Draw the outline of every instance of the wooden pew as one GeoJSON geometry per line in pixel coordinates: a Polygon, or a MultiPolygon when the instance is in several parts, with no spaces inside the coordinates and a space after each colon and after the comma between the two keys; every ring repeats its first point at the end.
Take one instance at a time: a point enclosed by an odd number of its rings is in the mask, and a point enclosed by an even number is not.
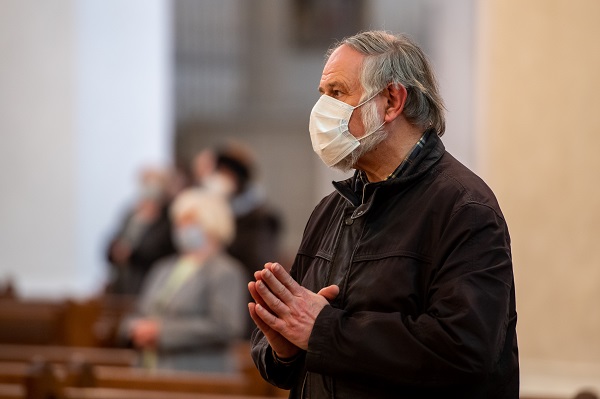
{"type": "MultiPolygon", "coordinates": [[[[89,368],[74,367],[70,364],[51,364],[41,359],[36,359],[30,362],[0,362],[0,399],[7,399],[11,397],[16,397],[30,399],[50,399],[49,396],[57,399],[62,398],[64,387],[69,386],[77,387],[82,386],[93,386],[94,381],[89,378],[91,369],[89,368]]],[[[77,365],[80,363],[73,363],[77,365]]]]}
{"type": "Polygon", "coordinates": [[[78,347],[42,345],[14,345],[0,344],[0,362],[29,362],[37,358],[43,359],[50,363],[60,363],[64,364],[76,361],[87,362],[93,365],[99,365],[129,367],[134,365],[137,361],[138,355],[136,351],[129,349],[78,347]]]}
{"type": "MultiPolygon", "coordinates": [[[[272,397],[239,395],[227,395],[204,393],[192,393],[170,392],[123,389],[99,388],[83,388],[65,387],[61,394],[61,397],[55,399],[272,399],[272,397]]],[[[23,386],[10,384],[0,384],[0,399],[28,399],[26,390],[23,386]]],[[[54,399],[47,395],[36,399],[54,399]]]]}
{"type": "MultiPolygon", "coordinates": [[[[160,371],[154,372],[131,367],[136,363],[138,354],[135,350],[125,349],[95,348],[33,345],[0,345],[0,382],[6,382],[7,368],[13,368],[13,375],[24,375],[26,364],[36,359],[44,360],[50,363],[73,366],[80,363],[80,367],[93,367],[98,386],[110,388],[116,388],[146,386],[150,389],[172,389],[160,387],[170,381],[174,385],[178,386],[183,390],[192,390],[201,389],[201,392],[217,392],[233,394],[246,394],[287,397],[287,391],[280,390],[264,381],[253,364],[249,350],[249,343],[241,342],[235,349],[240,369],[239,373],[232,375],[173,372],[160,371]]],[[[15,382],[14,378],[7,382],[15,382]]]]}
{"type": "Polygon", "coordinates": [[[56,302],[32,300],[24,301],[12,298],[4,298],[0,300],[0,343],[6,343],[11,344],[22,343],[42,345],[59,344],[63,344],[64,334],[64,329],[67,307],[65,302],[56,302]]]}
{"type": "Polygon", "coordinates": [[[264,396],[236,395],[229,395],[205,393],[179,392],[124,389],[98,388],[66,388],[64,391],[65,399],[272,399],[272,397],[264,396]]]}
{"type": "Polygon", "coordinates": [[[64,300],[58,301],[36,300],[31,299],[25,300],[14,298],[0,298],[0,343],[9,344],[56,345],[89,346],[95,346],[97,341],[94,330],[94,324],[100,311],[100,305],[96,300],[80,301],[64,300]]]}
{"type": "MultiPolygon", "coordinates": [[[[102,381],[106,381],[107,387],[119,387],[123,385],[119,381],[120,376],[129,375],[136,379],[144,378],[148,371],[136,369],[124,373],[122,369],[114,369],[114,367],[131,367],[136,363],[138,355],[136,351],[128,349],[97,348],[54,346],[34,345],[0,345],[0,362],[17,362],[26,363],[38,358],[45,360],[50,363],[68,364],[75,363],[88,363],[93,366],[113,366],[97,369],[102,381]]],[[[241,342],[235,347],[234,352],[238,360],[241,375],[245,376],[247,387],[244,392],[249,392],[256,395],[287,397],[287,392],[274,387],[263,380],[256,368],[250,356],[250,344],[246,342],[241,342]]],[[[239,393],[239,389],[233,393],[239,393]]]]}
{"type": "Polygon", "coordinates": [[[94,323],[94,334],[96,341],[96,346],[105,347],[118,347],[117,332],[122,318],[134,310],[136,302],[136,298],[131,296],[119,295],[104,295],[96,298],[100,310],[94,323]]]}
{"type": "MultiPolygon", "coordinates": [[[[35,361],[30,364],[18,363],[0,363],[0,399],[157,399],[161,398],[178,399],[262,399],[273,398],[273,395],[258,395],[245,392],[235,393],[240,386],[234,382],[233,387],[224,388],[227,379],[207,374],[202,376],[207,378],[198,378],[197,373],[155,373],[145,372],[133,377],[125,374],[120,378],[115,379],[115,375],[106,371],[118,372],[132,369],[104,367],[98,367],[93,379],[89,380],[91,368],[82,367],[74,368],[70,365],[51,365],[42,361],[35,361]],[[82,370],[88,379],[74,378],[68,374],[75,371],[81,374],[82,370]],[[118,381],[114,387],[102,386],[107,380],[118,381]],[[128,380],[134,384],[127,384],[128,380]]],[[[550,397],[534,397],[521,395],[521,399],[568,399],[556,396],[550,397]]]]}
{"type": "Polygon", "coordinates": [[[101,296],[78,301],[69,299],[59,300],[22,299],[8,296],[0,298],[0,343],[9,344],[56,345],[73,346],[116,347],[116,332],[122,317],[132,309],[135,303],[132,297],[118,296],[101,296]]]}
{"type": "Polygon", "coordinates": [[[143,390],[147,389],[165,391],[181,391],[205,393],[234,394],[240,394],[271,397],[288,397],[289,391],[280,389],[273,386],[264,380],[256,368],[250,355],[250,341],[240,341],[234,345],[232,351],[237,360],[239,372],[234,374],[158,371],[151,371],[135,368],[125,369],[117,367],[95,366],[94,370],[95,386],[106,388],[127,388],[143,390]]]}
{"type": "Polygon", "coordinates": [[[25,388],[21,385],[0,383],[0,399],[25,399],[26,395],[25,388]]]}
{"type": "Polygon", "coordinates": [[[162,371],[153,371],[129,367],[93,366],[86,362],[76,361],[69,363],[52,364],[39,358],[31,362],[0,362],[0,384],[9,384],[27,387],[27,392],[36,392],[50,390],[54,392],[61,392],[67,388],[92,388],[120,390],[151,391],[178,393],[198,393],[245,396],[243,395],[274,397],[271,393],[265,395],[264,380],[256,381],[241,373],[231,374],[162,371]],[[51,384],[51,373],[58,382],[51,384]],[[45,388],[33,389],[41,384],[45,388]],[[37,376],[32,380],[32,373],[37,376]]]}
{"type": "Polygon", "coordinates": [[[245,376],[241,374],[200,373],[184,372],[152,371],[135,368],[129,368],[99,366],[94,367],[95,387],[141,390],[153,390],[175,392],[186,392],[232,394],[242,395],[252,393],[252,385],[245,376]]]}
{"type": "Polygon", "coordinates": [[[24,384],[27,399],[64,399],[63,390],[64,386],[60,380],[56,377],[55,370],[52,365],[45,361],[37,359],[32,361],[28,368],[24,384]]]}
{"type": "Polygon", "coordinates": [[[40,360],[29,363],[0,363],[0,399],[52,399],[101,398],[109,399],[142,397],[146,399],[156,398],[193,399],[249,399],[272,398],[272,396],[260,396],[253,394],[248,381],[243,375],[230,375],[191,373],[156,373],[130,368],[120,368],[101,366],[93,368],[93,374],[89,374],[90,368],[74,368],[70,365],[53,365],[40,360]],[[73,373],[74,369],[78,373],[85,369],[84,375],[73,373]]]}
{"type": "Polygon", "coordinates": [[[210,393],[280,397],[287,397],[289,392],[276,388],[264,381],[256,369],[250,356],[250,343],[245,341],[239,343],[234,350],[241,371],[235,374],[214,374],[159,371],[153,372],[133,367],[137,360],[138,355],[136,351],[128,349],[121,349],[36,345],[0,345],[0,383],[11,383],[22,384],[27,370],[27,364],[33,361],[44,361],[48,363],[61,365],[57,369],[64,386],[74,387],[92,387],[118,389],[128,389],[210,393]],[[88,373],[84,383],[81,376],[86,373],[88,373]]]}

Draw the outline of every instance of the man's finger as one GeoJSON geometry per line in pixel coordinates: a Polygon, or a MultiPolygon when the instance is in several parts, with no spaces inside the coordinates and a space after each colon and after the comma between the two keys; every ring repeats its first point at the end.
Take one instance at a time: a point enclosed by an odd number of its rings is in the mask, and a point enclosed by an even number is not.
{"type": "Polygon", "coordinates": [[[266,264],[265,267],[266,269],[271,271],[276,278],[295,296],[299,296],[303,294],[303,289],[280,264],[276,263],[271,263],[268,268],[266,264]]]}
{"type": "Polygon", "coordinates": [[[254,277],[256,281],[257,281],[263,278],[262,277],[261,272],[266,268],[271,268],[272,262],[267,262],[266,264],[265,262],[264,268],[260,270],[254,272],[254,277]]]}
{"type": "Polygon", "coordinates": [[[256,287],[256,283],[252,281],[248,283],[248,289],[252,297],[256,302],[261,301],[263,300],[257,292],[256,287]]]}
{"type": "Polygon", "coordinates": [[[254,309],[255,313],[258,317],[260,319],[270,328],[278,332],[281,330],[283,321],[276,316],[267,311],[265,308],[260,305],[255,305],[254,309]]]}
{"type": "Polygon", "coordinates": [[[271,329],[262,319],[261,317],[257,315],[256,310],[256,304],[254,303],[249,303],[248,306],[249,312],[252,319],[259,329],[266,335],[268,335],[271,329]]]}
{"type": "Polygon", "coordinates": [[[266,283],[269,289],[274,295],[280,299],[285,303],[288,304],[294,299],[293,295],[287,287],[268,269],[264,269],[261,273],[262,277],[262,281],[266,283]]]}
{"type": "Polygon", "coordinates": [[[280,317],[282,317],[290,312],[290,308],[280,298],[273,294],[265,282],[261,280],[255,283],[255,285],[257,292],[267,305],[268,309],[272,310],[272,312],[280,317]]]}
{"type": "Polygon", "coordinates": [[[252,297],[257,304],[259,304],[264,307],[268,310],[272,312],[264,301],[264,300],[261,296],[257,291],[255,282],[249,282],[248,285],[248,289],[252,297]]]}

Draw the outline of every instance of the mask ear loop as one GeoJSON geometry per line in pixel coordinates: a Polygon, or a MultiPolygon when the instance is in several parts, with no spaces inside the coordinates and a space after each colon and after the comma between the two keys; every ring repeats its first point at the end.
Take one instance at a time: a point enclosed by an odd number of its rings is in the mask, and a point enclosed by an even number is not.
{"type": "MultiPolygon", "coordinates": [[[[385,119],[376,129],[371,132],[366,134],[359,138],[356,138],[359,142],[364,139],[377,132],[386,124],[385,119]]],[[[365,100],[353,108],[353,110],[357,109],[358,108],[374,98],[382,92],[378,91],[370,97],[365,100]]]]}
{"type": "Polygon", "coordinates": [[[356,139],[359,141],[359,142],[364,139],[380,131],[381,128],[386,124],[385,119],[382,124],[379,125],[376,129],[369,133],[362,136],[362,137],[356,139]]]}
{"type": "Polygon", "coordinates": [[[356,109],[360,107],[366,103],[374,98],[382,92],[380,90],[373,95],[360,103],[352,108],[355,109],[356,109]]]}

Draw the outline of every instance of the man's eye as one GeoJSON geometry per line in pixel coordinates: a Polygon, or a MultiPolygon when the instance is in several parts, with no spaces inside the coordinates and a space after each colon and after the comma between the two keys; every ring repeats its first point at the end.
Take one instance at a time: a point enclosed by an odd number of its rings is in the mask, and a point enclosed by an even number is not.
{"type": "Polygon", "coordinates": [[[338,90],[333,90],[332,92],[332,96],[335,97],[339,97],[341,94],[342,93],[338,90]]]}

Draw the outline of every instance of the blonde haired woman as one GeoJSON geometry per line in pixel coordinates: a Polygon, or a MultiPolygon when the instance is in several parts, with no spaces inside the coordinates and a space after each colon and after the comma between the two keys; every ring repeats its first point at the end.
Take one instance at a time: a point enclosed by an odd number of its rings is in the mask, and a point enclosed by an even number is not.
{"type": "Polygon", "coordinates": [[[139,300],[137,312],[124,320],[120,329],[121,338],[140,350],[143,354],[141,363],[146,367],[185,370],[225,372],[236,370],[234,360],[230,355],[230,344],[242,335],[247,321],[246,292],[246,280],[242,265],[225,253],[224,249],[234,238],[234,219],[228,204],[222,197],[197,189],[188,189],[180,193],[174,201],[170,210],[173,227],[173,239],[179,251],[179,255],[159,261],[152,269],[143,287],[139,300]]]}

